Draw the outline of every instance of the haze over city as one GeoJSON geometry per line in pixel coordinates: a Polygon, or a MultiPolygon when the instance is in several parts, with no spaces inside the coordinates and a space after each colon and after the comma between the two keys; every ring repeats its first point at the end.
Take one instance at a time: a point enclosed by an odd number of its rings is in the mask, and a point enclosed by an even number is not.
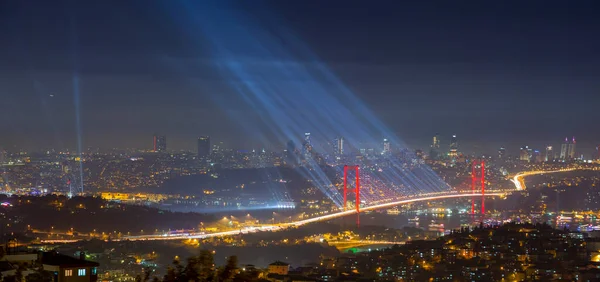
{"type": "MultiPolygon", "coordinates": [[[[266,66],[281,63],[306,67],[308,75],[317,75],[316,66],[328,68],[340,81],[318,78],[313,81],[318,86],[303,86],[307,93],[318,87],[340,98],[338,82],[346,87],[394,133],[414,148],[426,148],[433,134],[440,133],[446,144],[452,134],[457,134],[463,143],[490,154],[503,145],[515,150],[524,145],[540,147],[548,143],[557,144],[567,136],[577,136],[582,150],[590,155],[600,139],[595,129],[597,93],[598,40],[595,32],[599,26],[592,0],[566,4],[560,1],[483,3],[411,2],[384,1],[365,9],[363,1],[269,1],[192,3],[126,2],[95,4],[68,1],[27,3],[10,1],[2,3],[1,34],[3,41],[1,91],[4,103],[2,131],[0,142],[4,147],[23,147],[29,150],[41,147],[76,147],[79,133],[85,147],[149,148],[152,134],[158,132],[169,136],[170,148],[192,150],[196,136],[208,135],[232,148],[281,148],[286,141],[269,133],[270,121],[261,120],[254,107],[245,102],[232,83],[241,78],[218,70],[225,57],[212,51],[210,33],[233,22],[228,16],[233,17],[267,49],[288,48],[294,44],[290,36],[305,45],[314,57],[302,51],[289,54],[256,51],[254,45],[238,41],[240,48],[227,50],[237,61],[266,66]],[[195,13],[215,14],[215,10],[223,15],[206,24],[189,15],[195,13]],[[80,132],[75,123],[79,114],[80,132]]],[[[268,76],[272,68],[254,78],[284,86],[268,76]]],[[[300,83],[304,80],[296,70],[289,78],[300,83]]],[[[305,124],[305,132],[318,131],[315,125],[305,124]]],[[[242,31],[228,30],[230,37],[242,31]]],[[[296,113],[296,119],[303,119],[302,113],[296,113]]]]}
{"type": "Polygon", "coordinates": [[[600,52],[598,1],[273,1],[113,1],[0,1],[0,267],[0,282],[92,282],[439,281],[600,281],[600,134],[597,130],[600,52]]]}

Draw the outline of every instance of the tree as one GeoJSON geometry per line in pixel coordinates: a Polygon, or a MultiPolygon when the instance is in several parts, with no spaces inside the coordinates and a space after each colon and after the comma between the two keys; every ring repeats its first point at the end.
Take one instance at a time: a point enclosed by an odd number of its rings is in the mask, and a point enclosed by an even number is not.
{"type": "Polygon", "coordinates": [[[164,282],[176,282],[177,280],[177,276],[178,276],[174,267],[169,266],[165,275],[163,279],[164,282]]]}
{"type": "Polygon", "coordinates": [[[215,276],[214,259],[212,252],[208,250],[201,250],[198,258],[199,274],[199,281],[203,281],[210,282],[214,281],[215,276]]]}
{"type": "Polygon", "coordinates": [[[15,281],[18,282],[22,282],[24,281],[23,272],[25,269],[25,267],[23,265],[19,265],[15,273],[15,281]]]}
{"type": "Polygon", "coordinates": [[[152,274],[153,270],[150,268],[149,268],[145,270],[143,279],[141,280],[144,282],[148,282],[150,279],[150,275],[152,274]]]}
{"type": "Polygon", "coordinates": [[[234,277],[236,273],[237,269],[238,260],[237,256],[232,256],[228,257],[226,265],[220,270],[219,275],[219,281],[223,282],[227,282],[232,280],[234,277]]]}
{"type": "Polygon", "coordinates": [[[200,261],[199,256],[193,256],[187,259],[187,264],[185,268],[185,274],[188,281],[201,281],[201,276],[200,271],[201,273],[200,261]]]}
{"type": "Polygon", "coordinates": [[[173,266],[168,267],[167,272],[164,277],[163,280],[165,282],[172,282],[187,281],[186,279],[182,279],[185,274],[184,271],[184,267],[180,264],[179,260],[174,260],[173,262],[173,266]]]}

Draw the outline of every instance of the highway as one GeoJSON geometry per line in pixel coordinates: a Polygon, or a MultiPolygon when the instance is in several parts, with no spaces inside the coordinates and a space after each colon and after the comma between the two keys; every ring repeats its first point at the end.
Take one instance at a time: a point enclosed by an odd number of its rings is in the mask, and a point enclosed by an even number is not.
{"type": "MultiPolygon", "coordinates": [[[[354,209],[343,211],[336,211],[328,214],[307,219],[274,225],[262,225],[244,228],[237,230],[209,233],[200,232],[196,233],[180,234],[145,235],[129,236],[113,239],[113,241],[124,241],[128,240],[133,241],[172,240],[203,239],[215,237],[230,236],[260,232],[271,231],[280,231],[292,227],[298,227],[307,224],[321,221],[325,221],[345,216],[352,215],[358,212],[354,209]]],[[[432,193],[410,198],[399,199],[384,203],[380,203],[360,208],[361,212],[389,208],[400,205],[424,201],[430,201],[466,197],[480,197],[482,193],[473,193],[469,191],[463,192],[450,191],[446,192],[432,193]]],[[[511,180],[515,186],[515,190],[510,189],[499,191],[486,191],[485,196],[488,197],[502,196],[516,190],[518,191],[526,189],[523,178],[527,176],[537,175],[551,173],[565,172],[579,170],[592,170],[588,168],[565,168],[565,169],[542,171],[529,171],[516,174],[511,180]]],[[[55,240],[50,239],[48,240],[42,240],[42,243],[67,243],[79,241],[79,240],[70,239],[63,240],[59,239],[55,240]]]]}
{"type": "MultiPolygon", "coordinates": [[[[335,212],[321,216],[311,218],[287,223],[283,223],[276,225],[264,225],[252,227],[247,227],[237,230],[209,233],[204,232],[184,234],[141,235],[135,236],[125,236],[121,238],[111,239],[114,241],[143,241],[168,240],[206,239],[207,238],[229,236],[269,231],[280,231],[292,227],[298,227],[307,224],[321,221],[325,221],[345,216],[352,215],[358,212],[354,209],[335,212]]],[[[415,202],[430,201],[466,197],[481,197],[481,193],[467,193],[451,191],[450,192],[434,193],[425,196],[405,199],[363,207],[361,208],[361,212],[389,208],[399,205],[414,203],[415,202]]],[[[50,239],[46,240],[40,240],[44,243],[70,243],[80,241],[75,239],[50,239]]],[[[495,192],[491,191],[485,194],[486,197],[504,196],[507,192],[495,192]]]]}
{"type": "MultiPolygon", "coordinates": [[[[240,234],[244,234],[268,231],[280,231],[292,227],[297,227],[314,222],[325,221],[345,216],[356,214],[357,210],[351,210],[334,212],[329,214],[308,219],[274,225],[267,225],[252,227],[248,227],[238,230],[210,233],[194,233],[179,235],[149,235],[127,236],[117,240],[129,240],[133,241],[146,240],[175,240],[198,239],[204,239],[214,237],[231,236],[240,234]]],[[[415,198],[406,199],[364,207],[361,208],[361,212],[389,208],[400,205],[423,201],[429,201],[465,197],[480,197],[481,193],[467,193],[447,192],[445,193],[436,193],[435,195],[415,198]]],[[[501,196],[506,194],[504,192],[498,193],[491,192],[484,195],[487,197],[501,196]]]]}
{"type": "Polygon", "coordinates": [[[580,170],[599,170],[596,168],[582,168],[575,167],[571,168],[567,168],[555,170],[545,170],[521,172],[515,175],[511,181],[513,182],[517,191],[525,190],[526,188],[523,178],[527,176],[546,174],[554,173],[565,172],[580,170]]]}

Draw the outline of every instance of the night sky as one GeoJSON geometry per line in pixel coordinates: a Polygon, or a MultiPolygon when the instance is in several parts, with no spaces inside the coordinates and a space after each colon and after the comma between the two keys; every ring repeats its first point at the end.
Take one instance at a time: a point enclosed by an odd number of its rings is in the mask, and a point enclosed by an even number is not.
{"type": "MultiPolygon", "coordinates": [[[[489,152],[504,145],[515,155],[518,147],[528,145],[539,148],[546,144],[558,145],[565,136],[576,136],[583,153],[589,153],[600,140],[598,125],[600,118],[600,5],[597,1],[304,1],[239,1],[217,7],[206,5],[205,9],[234,9],[262,23],[265,32],[283,26],[294,32],[392,131],[414,148],[426,148],[435,132],[441,134],[443,145],[449,143],[450,135],[457,134],[465,152],[489,152]]],[[[75,147],[77,140],[77,112],[79,108],[83,145],[102,148],[123,147],[150,148],[154,132],[166,135],[171,149],[193,149],[198,136],[205,135],[236,148],[283,148],[283,143],[260,144],[260,126],[252,135],[231,116],[252,122],[257,117],[253,109],[244,106],[224,75],[214,69],[215,60],[200,35],[191,37],[199,27],[182,20],[178,14],[190,7],[182,1],[0,1],[0,148],[22,148],[75,147]],[[227,106],[215,103],[215,97],[228,101],[227,106]],[[79,91],[74,92],[74,81],[79,83],[79,91]],[[75,97],[80,96],[79,107],[75,97]]],[[[271,59],[240,51],[237,55],[267,64],[271,59]]],[[[224,24],[232,19],[220,18],[213,25],[224,24]]],[[[315,61],[293,62],[310,66],[315,61]]],[[[246,42],[240,41],[241,51],[246,42]]]]}

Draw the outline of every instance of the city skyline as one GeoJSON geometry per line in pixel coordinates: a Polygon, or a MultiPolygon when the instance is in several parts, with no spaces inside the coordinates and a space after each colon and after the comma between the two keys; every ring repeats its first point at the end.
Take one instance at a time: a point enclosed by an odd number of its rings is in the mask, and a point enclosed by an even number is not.
{"type": "MultiPolygon", "coordinates": [[[[600,22],[591,12],[595,3],[588,2],[564,4],[560,1],[496,3],[452,5],[439,3],[430,10],[429,5],[385,2],[368,14],[363,13],[359,2],[331,1],[312,11],[312,3],[266,1],[259,4],[214,6],[206,9],[244,10],[246,14],[265,20],[260,27],[278,36],[277,26],[282,26],[298,34],[300,39],[314,50],[322,61],[300,57],[292,63],[314,68],[321,64],[327,65],[388,128],[411,148],[429,148],[432,133],[439,132],[443,145],[448,135],[457,134],[466,148],[491,154],[501,147],[518,148],[525,144],[540,148],[565,135],[579,137],[578,149],[590,155],[600,141],[600,137],[594,130],[596,90],[600,86],[594,79],[599,56],[593,50],[599,43],[593,32],[600,22]],[[442,13],[453,10],[469,11],[460,21],[442,13]],[[339,41],[353,48],[339,51],[339,41]],[[365,42],[379,46],[376,53],[365,42]],[[569,97],[570,107],[563,107],[565,97],[569,97]],[[345,11],[330,18],[331,11],[345,11]],[[508,25],[508,21],[517,23],[519,28],[508,25]],[[527,15],[534,12],[539,16],[534,19],[527,15]],[[410,22],[413,29],[403,28],[410,22]],[[436,30],[443,21],[444,29],[436,30]],[[334,29],[346,32],[331,33],[334,29]]],[[[2,118],[0,145],[7,148],[75,147],[82,140],[83,147],[143,147],[150,133],[158,132],[169,137],[169,147],[193,150],[198,131],[239,148],[277,147],[288,141],[270,133],[269,126],[243,104],[226,82],[234,78],[218,74],[206,45],[192,43],[185,33],[199,34],[162,11],[162,5],[149,5],[146,13],[132,13],[134,18],[126,23],[126,28],[116,28],[117,23],[101,20],[110,17],[120,18],[119,12],[99,5],[96,9],[74,4],[66,11],[44,2],[32,7],[16,2],[4,3],[1,35],[8,41],[2,56],[0,87],[6,106],[2,118]],[[51,25],[43,25],[52,14],[65,15],[51,25]],[[227,101],[227,110],[210,96],[220,96],[227,101]],[[154,28],[153,36],[138,32],[147,28],[154,28]],[[31,33],[36,40],[19,35],[31,33]],[[239,124],[239,120],[247,121],[250,127],[239,124]],[[83,31],[103,30],[92,34],[83,31]],[[158,37],[171,39],[157,42],[158,37]],[[32,20],[33,27],[24,23],[32,20]]],[[[261,64],[272,64],[279,57],[248,54],[249,50],[232,50],[233,55],[252,59],[261,64]]],[[[314,132],[316,140],[319,129],[307,123],[301,131],[314,132]]],[[[140,8],[134,3],[123,4],[122,11],[131,11],[140,8]]],[[[175,13],[183,7],[174,4],[165,10],[175,13]]],[[[281,37],[283,45],[292,43],[281,37]]]]}
{"type": "MultiPolygon", "coordinates": [[[[560,142],[545,142],[543,146],[521,146],[510,147],[502,146],[491,151],[475,151],[477,147],[459,147],[456,141],[459,137],[455,135],[449,136],[450,142],[446,144],[442,142],[443,138],[439,134],[435,134],[432,139],[434,143],[429,145],[430,152],[426,155],[434,154],[451,155],[454,147],[454,152],[469,155],[497,157],[498,150],[502,150],[505,157],[519,157],[521,151],[526,147],[530,150],[539,151],[545,161],[556,159],[578,159],[582,156],[586,159],[600,159],[600,151],[598,146],[581,150],[578,142],[576,150],[574,139],[570,140],[566,139],[560,142]]],[[[211,145],[211,136],[201,136],[195,139],[194,148],[190,148],[189,144],[183,147],[166,146],[167,135],[154,134],[150,143],[132,147],[102,147],[84,146],[84,151],[92,149],[108,150],[117,149],[126,149],[143,150],[155,152],[191,152],[198,153],[198,158],[206,157],[214,149],[211,145]]],[[[362,149],[372,149],[385,151],[386,144],[392,151],[401,150],[427,151],[427,146],[422,147],[410,146],[406,147],[391,143],[384,137],[381,143],[365,143],[351,144],[356,154],[362,149]]],[[[343,155],[349,151],[344,146],[344,136],[339,136],[329,142],[325,139],[317,140],[317,144],[327,153],[333,155],[343,155]]],[[[278,145],[250,147],[235,147],[220,141],[218,146],[223,149],[245,152],[255,150],[283,151],[287,149],[287,143],[278,145]]],[[[60,147],[45,147],[28,149],[24,147],[15,146],[11,148],[1,148],[8,152],[30,151],[35,152],[43,152],[49,150],[68,150],[74,152],[78,150],[74,147],[70,148],[60,147]]],[[[305,133],[304,138],[312,143],[309,133],[305,133]]]]}
{"type": "Polygon", "coordinates": [[[143,282],[278,281],[600,281],[600,133],[596,131],[600,84],[599,2],[546,0],[466,1],[263,0],[243,1],[228,0],[122,1],[31,0],[27,1],[0,1],[0,203],[1,281],[60,282],[135,281],[143,282]]]}

